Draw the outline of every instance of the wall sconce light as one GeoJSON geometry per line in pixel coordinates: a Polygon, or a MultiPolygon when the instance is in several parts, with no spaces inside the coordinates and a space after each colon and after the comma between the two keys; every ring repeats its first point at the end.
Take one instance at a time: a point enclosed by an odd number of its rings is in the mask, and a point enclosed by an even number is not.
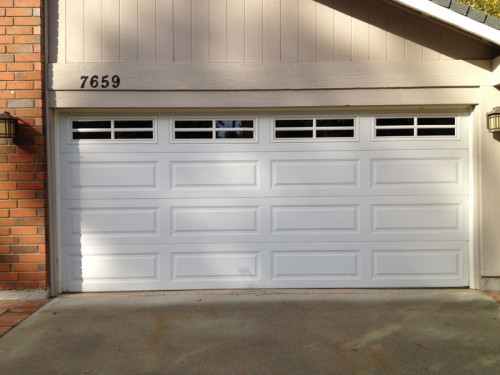
{"type": "Polygon", "coordinates": [[[487,116],[487,127],[490,133],[491,132],[500,132],[500,107],[495,107],[491,112],[487,113],[486,118],[487,116]]]}
{"type": "Polygon", "coordinates": [[[16,127],[17,124],[19,119],[18,118],[11,115],[10,114],[10,113],[5,111],[1,114],[0,115],[0,138],[11,138],[15,137],[16,127]]]}

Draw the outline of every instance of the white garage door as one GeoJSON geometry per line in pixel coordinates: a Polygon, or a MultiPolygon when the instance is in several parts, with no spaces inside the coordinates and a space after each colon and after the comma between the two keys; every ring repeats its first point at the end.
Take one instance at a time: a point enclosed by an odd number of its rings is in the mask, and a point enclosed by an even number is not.
{"type": "Polygon", "coordinates": [[[468,285],[468,117],[455,114],[310,115],[300,116],[245,115],[176,117],[159,114],[150,116],[60,116],[60,203],[63,286],[65,291],[100,291],[229,288],[451,287],[468,285]]]}

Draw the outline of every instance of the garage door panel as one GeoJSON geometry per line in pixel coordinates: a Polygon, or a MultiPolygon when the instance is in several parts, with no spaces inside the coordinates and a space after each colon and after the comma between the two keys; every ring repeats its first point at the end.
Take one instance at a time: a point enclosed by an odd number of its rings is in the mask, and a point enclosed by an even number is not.
{"type": "Polygon", "coordinates": [[[295,235],[300,234],[323,233],[347,233],[354,234],[359,233],[359,205],[352,205],[338,204],[336,205],[321,205],[275,206],[271,206],[272,226],[272,234],[290,234],[295,235]]]}
{"type": "Polygon", "coordinates": [[[428,282],[439,280],[450,286],[468,285],[468,241],[447,241],[441,242],[421,242],[377,243],[372,246],[371,257],[373,281],[381,285],[390,285],[392,281],[396,280],[400,283],[409,284],[416,287],[421,286],[426,286],[428,282]]]}
{"type": "Polygon", "coordinates": [[[85,155],[66,155],[61,162],[61,199],[111,199],[131,197],[136,198],[144,198],[159,197],[165,194],[160,192],[169,185],[165,185],[164,176],[168,176],[168,166],[161,162],[159,154],[147,154],[129,153],[124,155],[104,154],[93,153],[85,155]]]}
{"type": "Polygon", "coordinates": [[[395,151],[389,154],[382,152],[374,153],[370,160],[371,166],[371,194],[391,194],[395,195],[420,194],[439,195],[462,194],[468,194],[468,186],[467,175],[463,172],[468,162],[467,150],[452,150],[445,152],[438,150],[431,153],[414,151],[395,151]],[[434,155],[429,158],[429,154],[434,155]]]}
{"type": "Polygon", "coordinates": [[[359,250],[343,251],[317,251],[309,249],[305,249],[302,251],[273,251],[272,256],[273,267],[272,272],[272,280],[316,280],[361,279],[359,257],[360,257],[359,250]]]}
{"type": "Polygon", "coordinates": [[[93,200],[80,201],[72,200],[64,200],[62,204],[63,245],[92,244],[106,243],[110,244],[117,243],[125,244],[132,243],[159,243],[168,239],[168,235],[162,230],[162,226],[168,225],[168,208],[161,201],[147,200],[111,200],[107,201],[93,200]]]}
{"type": "Polygon", "coordinates": [[[94,291],[117,290],[133,290],[158,289],[162,282],[162,278],[168,276],[167,269],[161,269],[161,249],[157,247],[122,245],[118,247],[108,246],[104,247],[86,246],[65,246],[63,260],[64,265],[63,278],[66,290],[77,291],[94,291]]]}
{"type": "Polygon", "coordinates": [[[220,235],[255,234],[259,233],[259,206],[245,206],[241,207],[235,206],[207,207],[171,207],[172,223],[172,229],[171,231],[173,236],[182,235],[196,236],[197,235],[220,235]]]}

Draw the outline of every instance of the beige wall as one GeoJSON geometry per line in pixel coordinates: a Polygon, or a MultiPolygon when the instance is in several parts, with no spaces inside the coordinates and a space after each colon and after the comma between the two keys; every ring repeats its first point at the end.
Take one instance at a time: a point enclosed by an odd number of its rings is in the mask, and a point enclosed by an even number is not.
{"type": "MultiPolygon", "coordinates": [[[[496,106],[500,106],[500,91],[492,86],[488,86],[481,89],[482,104],[480,108],[480,142],[481,152],[480,156],[481,160],[480,166],[481,184],[480,190],[481,194],[481,248],[481,255],[482,273],[483,277],[500,277],[500,134],[493,134],[488,132],[486,128],[486,113],[490,111],[496,106]]],[[[489,284],[493,287],[494,280],[490,280],[489,284]]]]}
{"type": "Polygon", "coordinates": [[[52,18],[58,17],[58,23],[51,24],[59,30],[58,38],[52,40],[51,62],[83,62],[87,63],[140,62],[213,63],[242,62],[387,61],[417,61],[461,58],[470,60],[492,58],[491,49],[464,34],[457,34],[439,24],[394,6],[390,6],[379,0],[144,0],[59,0],[59,9],[53,8],[52,18]]]}

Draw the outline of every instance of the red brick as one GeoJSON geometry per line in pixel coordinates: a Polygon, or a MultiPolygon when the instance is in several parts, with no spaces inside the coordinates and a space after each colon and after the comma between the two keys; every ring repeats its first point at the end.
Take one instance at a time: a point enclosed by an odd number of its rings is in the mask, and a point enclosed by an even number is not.
{"type": "Polygon", "coordinates": [[[40,44],[34,44],[33,47],[33,52],[37,53],[42,52],[42,45],[40,44]]]}
{"type": "Polygon", "coordinates": [[[8,64],[8,71],[11,72],[20,72],[33,71],[33,64],[31,63],[12,63],[8,64]]]}
{"type": "Polygon", "coordinates": [[[28,44],[13,44],[7,46],[6,51],[9,53],[32,53],[33,51],[33,46],[28,44]]]}
{"type": "Polygon", "coordinates": [[[11,231],[11,229],[9,228],[4,227],[0,227],[0,236],[9,236],[11,231]]]}
{"type": "Polygon", "coordinates": [[[10,212],[10,217],[14,218],[19,217],[36,217],[37,215],[37,213],[35,209],[11,209],[10,212]]]}
{"type": "Polygon", "coordinates": [[[0,0],[0,7],[13,7],[14,3],[13,5],[13,0],[0,0]]]}
{"type": "Polygon", "coordinates": [[[45,165],[41,164],[18,164],[17,166],[17,170],[20,172],[35,172],[44,171],[45,169],[45,165]]]}
{"type": "Polygon", "coordinates": [[[9,8],[11,9],[6,9],[6,16],[17,17],[30,17],[34,14],[33,13],[32,9],[26,8],[9,8]]]}
{"type": "Polygon", "coordinates": [[[0,172],[11,172],[16,171],[16,165],[14,164],[0,164],[0,172]]]}
{"type": "Polygon", "coordinates": [[[19,118],[28,117],[41,117],[43,114],[43,110],[41,109],[16,109],[10,113],[14,116],[21,117],[19,118]]]}
{"type": "Polygon", "coordinates": [[[40,80],[43,78],[43,74],[40,72],[20,72],[15,75],[16,80],[22,80],[20,81],[28,80],[26,81],[33,80],[40,80]]]}
{"type": "MultiPolygon", "coordinates": [[[[18,225],[19,222],[17,218],[0,218],[0,227],[12,227],[18,225]]],[[[35,225],[37,224],[32,224],[35,225]]]]}
{"type": "Polygon", "coordinates": [[[15,98],[15,92],[11,91],[0,91],[0,99],[8,99],[15,98]]]}
{"type": "Polygon", "coordinates": [[[33,33],[33,27],[29,26],[9,26],[11,27],[7,27],[6,30],[7,35],[32,35],[33,33]]]}
{"type": "Polygon", "coordinates": [[[0,245],[0,254],[10,254],[11,252],[11,246],[9,245],[0,245]]]}
{"type": "Polygon", "coordinates": [[[0,20],[0,25],[7,26],[12,26],[14,23],[14,19],[10,17],[1,17],[0,20]]]}
{"type": "MultiPolygon", "coordinates": [[[[19,257],[19,262],[22,263],[44,262],[46,261],[46,254],[21,254],[17,257],[19,257]]],[[[8,262],[11,263],[15,263],[13,262],[8,262]]],[[[0,258],[1,260],[1,256],[0,254],[0,258]]]]}
{"type": "Polygon", "coordinates": [[[0,208],[17,208],[17,201],[13,200],[4,200],[0,201],[0,208]]]}
{"type": "Polygon", "coordinates": [[[17,244],[19,243],[19,239],[17,237],[5,236],[0,236],[0,244],[5,245],[12,245],[17,244]]]}
{"type": "Polygon", "coordinates": [[[47,276],[46,272],[26,272],[18,274],[19,278],[19,280],[24,281],[37,281],[46,280],[47,276]]]}
{"type": "Polygon", "coordinates": [[[14,273],[11,272],[7,273],[0,273],[0,281],[15,281],[19,280],[19,275],[18,273],[14,273]]]}
{"type": "Polygon", "coordinates": [[[9,209],[0,209],[0,218],[8,218],[10,217],[10,213],[9,209]]]}
{"type": "MultiPolygon", "coordinates": [[[[19,257],[21,256],[15,255],[2,255],[4,254],[0,255],[0,263],[18,263],[19,261],[19,257]]],[[[45,259],[45,256],[44,257],[45,259]]]]}
{"type": "Polygon", "coordinates": [[[0,36],[0,43],[3,44],[10,44],[14,43],[14,37],[12,36],[0,36]]]}
{"type": "MultiPolygon", "coordinates": [[[[11,81],[13,81],[15,78],[15,73],[11,72],[0,72],[0,80],[11,81]]],[[[0,42],[1,44],[1,40],[0,42]]]]}
{"type": "Polygon", "coordinates": [[[40,17],[16,17],[14,20],[14,24],[17,26],[39,26],[40,24],[40,17]]]}
{"type": "Polygon", "coordinates": [[[12,245],[11,247],[10,245],[11,254],[35,254],[40,253],[38,247],[38,245],[12,245]]]}
{"type": "Polygon", "coordinates": [[[3,191],[1,192],[0,193],[0,199],[4,200],[9,199],[9,192],[3,191]]]}
{"type": "Polygon", "coordinates": [[[41,43],[41,39],[40,35],[16,35],[18,36],[14,36],[13,43],[26,44],[37,44],[41,43]]]}
{"type": "MultiPolygon", "coordinates": [[[[46,187],[45,186],[44,182],[32,181],[26,181],[22,182],[17,182],[17,189],[22,190],[42,190],[46,187]]],[[[1,187],[1,183],[0,183],[0,189],[1,187]]],[[[8,190],[12,190],[14,189],[10,189],[8,190]]]]}
{"type": "MultiPolygon", "coordinates": [[[[18,219],[12,219],[14,220],[18,220],[18,225],[25,226],[44,226],[46,222],[45,218],[20,218],[18,219]]],[[[13,226],[15,225],[10,225],[13,226]]]]}
{"type": "MultiPolygon", "coordinates": [[[[0,264],[0,272],[9,272],[13,271],[10,269],[12,268],[10,264],[0,264]]],[[[14,272],[16,272],[15,270],[14,272]]]]}
{"type": "Polygon", "coordinates": [[[35,157],[34,155],[22,154],[20,155],[9,155],[9,162],[12,163],[32,163],[35,161],[35,157]]]}
{"type": "Polygon", "coordinates": [[[19,227],[15,228],[11,228],[12,235],[17,236],[29,235],[30,236],[37,235],[38,233],[38,231],[36,227],[19,227]]]}
{"type": "Polygon", "coordinates": [[[15,57],[15,61],[18,62],[41,62],[43,59],[41,54],[37,53],[22,53],[20,54],[16,54],[15,57]]]}
{"type": "Polygon", "coordinates": [[[39,90],[20,90],[15,93],[15,97],[19,99],[27,98],[28,99],[38,99],[42,97],[42,92],[39,90]]]}
{"type": "Polygon", "coordinates": [[[34,281],[15,281],[13,282],[12,283],[12,288],[15,290],[39,289],[41,288],[40,285],[41,283],[34,281]]]}
{"type": "Polygon", "coordinates": [[[36,193],[33,191],[13,191],[9,192],[9,198],[12,199],[33,199],[36,197],[36,193]]]}
{"type": "Polygon", "coordinates": [[[21,263],[17,264],[13,264],[12,267],[13,272],[34,272],[38,271],[38,264],[36,263],[21,263]]]}
{"type": "Polygon", "coordinates": [[[28,237],[20,237],[18,238],[19,244],[23,245],[24,244],[43,244],[47,241],[46,240],[45,236],[32,236],[28,237]]]}
{"type": "Polygon", "coordinates": [[[22,200],[17,202],[19,208],[41,208],[46,207],[46,203],[45,200],[22,200]]]}
{"type": "Polygon", "coordinates": [[[37,176],[33,173],[10,173],[9,175],[9,179],[12,181],[31,181],[35,180],[35,176],[37,176]]]}
{"type": "Polygon", "coordinates": [[[8,89],[11,90],[32,90],[34,87],[34,82],[30,81],[16,81],[12,82],[8,82],[8,89]]]}
{"type": "Polygon", "coordinates": [[[0,182],[0,190],[15,190],[16,188],[16,183],[14,182],[0,182]]]}
{"type": "MultiPolygon", "coordinates": [[[[9,282],[0,282],[0,290],[10,290],[12,288],[12,284],[9,282]]],[[[0,335],[1,337],[2,333],[0,330],[0,335]]]]}
{"type": "Polygon", "coordinates": [[[40,8],[42,5],[42,0],[15,0],[15,7],[31,7],[40,8]]]}

